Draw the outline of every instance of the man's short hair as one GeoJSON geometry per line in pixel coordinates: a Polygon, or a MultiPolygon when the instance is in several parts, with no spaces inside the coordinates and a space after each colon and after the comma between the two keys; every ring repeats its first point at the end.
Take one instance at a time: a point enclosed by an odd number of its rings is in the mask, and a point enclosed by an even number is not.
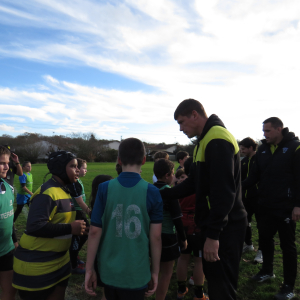
{"type": "Polygon", "coordinates": [[[282,120],[277,117],[271,117],[267,119],[263,122],[263,124],[270,123],[271,123],[271,126],[276,129],[276,128],[281,127],[279,128],[283,128],[283,125],[284,127],[282,120]]]}
{"type": "Polygon", "coordinates": [[[182,116],[187,116],[189,117],[192,113],[193,110],[195,110],[200,116],[208,118],[207,117],[207,115],[203,106],[200,102],[194,99],[188,99],[184,100],[179,104],[174,113],[174,118],[176,121],[180,114],[182,116]]]}
{"type": "Polygon", "coordinates": [[[189,154],[189,153],[185,151],[179,151],[176,156],[176,158],[179,164],[179,160],[181,159],[181,160],[190,155],[189,154]]]}
{"type": "Polygon", "coordinates": [[[257,146],[258,144],[252,139],[250,137],[246,137],[248,138],[245,138],[241,141],[239,143],[240,146],[244,146],[244,147],[248,148],[252,147],[255,152],[257,148],[257,146]]]}
{"type": "Polygon", "coordinates": [[[159,151],[157,152],[156,152],[153,158],[154,158],[154,160],[162,158],[165,159],[169,159],[169,154],[167,152],[163,151],[159,151]]]}
{"type": "Polygon", "coordinates": [[[87,164],[87,161],[80,158],[76,158],[78,163],[78,169],[80,169],[81,168],[83,164],[87,164]]]}
{"type": "Polygon", "coordinates": [[[2,155],[6,155],[10,156],[11,154],[10,150],[6,147],[1,145],[0,146],[0,157],[2,155]]]}
{"type": "Polygon", "coordinates": [[[172,172],[174,168],[174,163],[171,161],[167,159],[162,159],[164,158],[160,159],[154,163],[154,167],[153,169],[155,176],[159,179],[163,178],[166,174],[171,175],[172,172]]]}
{"type": "Polygon", "coordinates": [[[127,138],[120,143],[119,147],[118,156],[124,166],[129,165],[142,165],[143,160],[145,156],[145,149],[144,145],[139,139],[135,138],[127,138]]]}
{"type": "Polygon", "coordinates": [[[178,169],[176,172],[175,176],[178,180],[179,179],[181,175],[185,174],[185,172],[184,168],[180,168],[182,169],[178,169]]]}
{"type": "Polygon", "coordinates": [[[22,168],[24,168],[28,163],[32,164],[31,163],[30,161],[24,161],[22,164],[22,168]]]}
{"type": "Polygon", "coordinates": [[[184,163],[185,174],[188,176],[190,174],[190,170],[193,162],[193,157],[189,157],[184,163]]]}

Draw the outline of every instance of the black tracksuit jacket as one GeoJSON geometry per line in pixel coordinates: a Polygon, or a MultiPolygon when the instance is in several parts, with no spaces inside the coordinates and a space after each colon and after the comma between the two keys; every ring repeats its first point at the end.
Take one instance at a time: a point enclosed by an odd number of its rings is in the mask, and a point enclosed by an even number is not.
{"type": "Polygon", "coordinates": [[[288,128],[282,129],[283,138],[272,155],[271,144],[266,143],[266,140],[262,140],[262,144],[257,150],[255,163],[248,177],[242,184],[244,189],[250,187],[259,182],[258,192],[259,196],[259,204],[275,215],[285,217],[289,217],[292,210],[295,206],[300,207],[300,142],[293,132],[289,132],[288,128]]]}
{"type": "Polygon", "coordinates": [[[196,193],[196,201],[195,222],[205,233],[206,237],[217,240],[223,228],[229,224],[246,218],[246,212],[242,203],[241,186],[241,172],[239,148],[235,139],[225,127],[222,121],[215,115],[211,115],[208,119],[205,125],[202,133],[198,140],[198,144],[195,148],[194,152],[193,161],[189,176],[186,180],[173,188],[161,190],[161,195],[163,199],[176,199],[185,197],[196,193]]]}
{"type": "MultiPolygon", "coordinates": [[[[255,163],[256,159],[256,154],[254,154],[251,158],[245,157],[241,160],[241,179],[242,181],[246,179],[249,175],[255,163]]],[[[258,198],[258,184],[246,189],[242,188],[242,195],[243,201],[255,198],[258,198]]]]}

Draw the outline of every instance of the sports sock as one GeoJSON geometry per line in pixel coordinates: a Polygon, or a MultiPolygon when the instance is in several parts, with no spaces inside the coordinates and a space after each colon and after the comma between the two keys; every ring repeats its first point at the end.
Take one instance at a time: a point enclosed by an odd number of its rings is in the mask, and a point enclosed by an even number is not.
{"type": "Polygon", "coordinates": [[[178,292],[183,293],[186,291],[186,280],[184,281],[177,281],[178,288],[178,292]]]}
{"type": "Polygon", "coordinates": [[[204,285],[194,285],[194,292],[196,297],[199,298],[203,298],[203,291],[204,285]]]}

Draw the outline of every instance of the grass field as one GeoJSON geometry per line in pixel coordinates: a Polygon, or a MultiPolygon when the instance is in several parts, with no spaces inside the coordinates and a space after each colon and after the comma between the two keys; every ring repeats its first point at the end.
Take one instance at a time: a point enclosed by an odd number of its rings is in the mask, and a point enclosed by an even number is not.
{"type": "MultiPolygon", "coordinates": [[[[243,255],[240,268],[238,295],[238,300],[271,300],[278,290],[283,280],[282,259],[278,238],[276,237],[275,255],[274,262],[274,271],[276,278],[271,281],[258,284],[252,281],[251,277],[259,271],[260,266],[253,263],[255,252],[247,253],[243,255]]],[[[94,177],[100,174],[110,175],[116,178],[115,163],[89,163],[87,175],[82,180],[85,188],[85,192],[88,200],[91,192],[91,184],[94,177]]],[[[67,291],[66,299],[71,300],[101,299],[101,290],[96,298],[87,296],[82,285],[84,281],[84,275],[73,275],[70,279],[67,291]]],[[[33,179],[34,183],[34,191],[42,184],[44,175],[48,172],[45,164],[35,164],[32,168],[33,179]]],[[[142,172],[141,176],[147,181],[152,182],[153,166],[153,162],[147,162],[142,168],[142,172]]],[[[26,212],[19,215],[16,223],[18,240],[21,236],[26,226],[26,212]]],[[[166,300],[176,299],[176,275],[174,272],[166,300]]],[[[258,239],[255,221],[252,224],[254,236],[254,245],[256,249],[258,239]]],[[[298,225],[296,236],[298,255],[300,251],[299,237],[300,238],[299,226],[298,225]]],[[[80,257],[85,261],[86,253],[86,244],[80,253],[80,257]]],[[[297,278],[295,290],[298,296],[300,293],[299,278],[297,278]]],[[[185,299],[189,300],[193,299],[192,287],[185,299]]],[[[15,184],[18,188],[18,178],[16,175],[15,180],[15,184]]],[[[298,268],[300,261],[300,255],[298,258],[298,268]]],[[[190,273],[193,268],[191,263],[190,273]]],[[[293,299],[300,299],[299,296],[293,299]]],[[[154,297],[149,298],[154,300],[154,297]]],[[[49,179],[50,175],[46,178],[49,179]]]]}

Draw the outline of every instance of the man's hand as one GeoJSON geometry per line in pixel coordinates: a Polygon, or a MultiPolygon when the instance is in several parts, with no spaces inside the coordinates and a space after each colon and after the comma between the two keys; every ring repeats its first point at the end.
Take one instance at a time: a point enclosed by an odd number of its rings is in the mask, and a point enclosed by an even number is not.
{"type": "Polygon", "coordinates": [[[148,284],[148,288],[146,292],[145,293],[145,297],[148,297],[155,293],[156,289],[157,289],[158,281],[158,274],[156,274],[152,273],[151,275],[151,279],[149,283],[148,284]]]}
{"type": "Polygon", "coordinates": [[[72,231],[72,235],[83,235],[86,229],[86,223],[82,220],[76,220],[71,223],[72,231]]]}
{"type": "Polygon", "coordinates": [[[94,269],[92,270],[86,270],[85,279],[85,289],[86,293],[90,295],[91,296],[96,296],[97,294],[95,292],[97,285],[97,276],[95,271],[94,269]]]}
{"type": "Polygon", "coordinates": [[[14,244],[15,248],[16,250],[18,246],[18,242],[15,242],[14,244]]]}
{"type": "Polygon", "coordinates": [[[296,222],[300,220],[300,207],[294,207],[294,208],[292,212],[292,220],[296,222]]]}
{"type": "Polygon", "coordinates": [[[206,239],[203,250],[203,255],[205,260],[209,262],[215,262],[221,259],[219,257],[218,254],[219,244],[219,240],[215,240],[208,238],[206,238],[206,239]]]}

